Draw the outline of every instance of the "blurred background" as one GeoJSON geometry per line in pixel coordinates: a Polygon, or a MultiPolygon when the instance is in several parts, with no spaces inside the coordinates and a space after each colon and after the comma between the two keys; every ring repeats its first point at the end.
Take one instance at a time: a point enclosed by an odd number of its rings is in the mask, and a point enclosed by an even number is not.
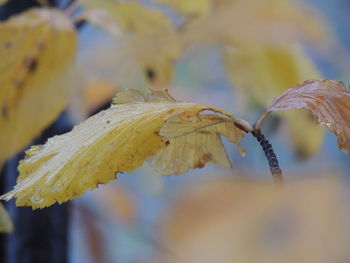
{"type": "MultiPolygon", "coordinates": [[[[60,260],[46,262],[122,262],[316,262],[350,262],[350,254],[347,247],[350,237],[348,171],[350,167],[348,156],[337,148],[337,137],[317,126],[308,112],[298,111],[271,115],[262,128],[273,146],[286,179],[286,186],[279,192],[272,183],[264,154],[253,137],[247,134],[241,143],[247,153],[244,158],[228,141],[223,140],[233,165],[232,169],[209,165],[179,176],[162,176],[154,172],[147,164],[130,174],[119,174],[118,179],[93,191],[89,191],[66,205],[40,210],[42,216],[60,221],[49,225],[53,228],[59,225],[58,233],[65,233],[59,254],[67,255],[60,260]]],[[[33,1],[32,5],[45,8],[49,5],[59,8],[68,16],[77,33],[78,42],[69,84],[71,88],[64,111],[35,143],[43,144],[48,137],[69,131],[72,127],[100,110],[108,108],[115,93],[127,89],[136,89],[144,93],[167,90],[177,101],[196,102],[220,107],[253,124],[277,95],[296,84],[308,79],[334,79],[349,84],[350,62],[350,2],[345,0],[251,0],[150,0],[130,1],[98,0],[75,1],[57,0],[53,1],[33,1]]],[[[8,254],[4,262],[27,262],[14,255],[29,243],[17,245],[14,235],[19,235],[34,212],[29,209],[22,213],[9,202],[6,207],[15,225],[15,232],[1,239],[8,254]]],[[[3,168],[3,191],[11,189],[15,182],[15,175],[21,154],[7,161],[3,168]]],[[[29,3],[17,11],[11,4],[20,6],[18,1],[10,1],[0,9],[0,15],[4,21],[10,15],[32,7],[29,3]]],[[[45,231],[45,225],[30,222],[37,231],[45,231]]]]}

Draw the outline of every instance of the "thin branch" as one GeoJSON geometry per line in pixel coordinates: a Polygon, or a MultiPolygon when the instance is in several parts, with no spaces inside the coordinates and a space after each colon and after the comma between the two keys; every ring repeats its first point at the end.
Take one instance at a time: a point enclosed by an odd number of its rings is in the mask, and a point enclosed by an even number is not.
{"type": "Polygon", "coordinates": [[[262,148],[266,156],[269,166],[274,182],[280,184],[283,182],[283,178],[282,171],[279,166],[279,164],[276,155],[273,150],[272,146],[263,134],[262,134],[260,129],[255,128],[251,133],[258,141],[262,148]]]}
{"type": "Polygon", "coordinates": [[[260,130],[262,125],[265,120],[270,114],[272,112],[266,111],[259,119],[256,123],[254,127],[255,127],[256,130],[260,130]]]}
{"type": "Polygon", "coordinates": [[[73,0],[71,4],[64,10],[66,11],[64,11],[67,16],[69,16],[76,10],[80,7],[83,2],[83,0],[73,0]]]}

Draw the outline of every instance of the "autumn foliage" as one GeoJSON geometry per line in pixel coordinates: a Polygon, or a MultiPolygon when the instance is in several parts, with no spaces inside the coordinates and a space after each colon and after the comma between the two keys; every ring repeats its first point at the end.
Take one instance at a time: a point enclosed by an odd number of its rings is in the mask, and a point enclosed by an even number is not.
{"type": "MultiPolygon", "coordinates": [[[[252,180],[219,180],[211,185],[195,186],[173,205],[167,217],[161,221],[157,237],[181,258],[174,261],[163,248],[158,250],[153,262],[213,262],[208,255],[230,262],[282,262],[320,262],[318,255],[302,253],[304,238],[316,243],[317,250],[321,246],[315,233],[321,232],[328,227],[322,223],[316,225],[315,232],[298,233],[291,239],[286,238],[281,244],[280,253],[266,253],[269,247],[260,241],[269,239],[269,226],[287,210],[294,216],[296,227],[309,226],[315,216],[326,217],[332,225],[337,225],[335,214],[342,218],[348,214],[337,202],[342,191],[339,182],[326,179],[316,180],[316,186],[307,179],[294,182],[285,181],[282,187],[283,175],[276,154],[263,132],[269,124],[268,117],[277,111],[304,110],[276,114],[282,123],[287,124],[286,133],[300,159],[310,158],[319,151],[324,138],[326,128],[338,137],[338,148],[350,155],[350,91],[341,81],[323,79],[314,63],[304,52],[304,44],[321,53],[336,46],[327,23],[307,6],[272,0],[191,0],[187,1],[157,0],[158,4],[172,10],[182,20],[178,25],[157,8],[150,8],[136,1],[87,0],[75,2],[65,10],[51,9],[45,6],[29,10],[0,23],[0,51],[2,59],[0,63],[0,167],[15,154],[26,148],[25,157],[18,164],[19,177],[13,190],[0,196],[1,200],[16,199],[16,206],[29,206],[36,209],[66,202],[115,179],[121,174],[135,171],[146,163],[156,173],[163,175],[182,175],[192,170],[205,167],[207,163],[234,169],[227,146],[233,144],[243,157],[246,153],[241,144],[245,137],[252,135],[257,138],[266,156],[272,176],[280,185],[252,180]],[[173,94],[179,94],[172,82],[177,62],[195,50],[205,50],[213,47],[217,49],[224,72],[235,91],[234,104],[242,104],[245,111],[250,111],[249,104],[253,104],[262,114],[255,123],[249,122],[221,107],[177,99],[173,94]],[[81,23],[91,25],[104,31],[116,44],[109,50],[102,50],[85,58],[84,68],[74,63],[79,50],[77,26],[81,23]],[[32,141],[67,108],[78,116],[79,122],[70,132],[50,138],[44,145],[30,145],[32,141]],[[110,106],[87,118],[89,113],[110,100],[110,106]],[[89,70],[101,73],[99,78],[90,77],[89,70]],[[299,192],[304,196],[312,195],[304,204],[299,192]],[[233,245],[234,254],[223,243],[233,245]],[[327,204],[320,207],[319,198],[327,204]],[[220,244],[215,248],[211,239],[220,244]],[[203,248],[211,251],[202,255],[203,248]],[[293,255],[287,261],[284,255],[293,255]]],[[[328,262],[336,262],[339,258],[348,259],[345,247],[335,245],[327,256],[328,262]]],[[[12,225],[4,209],[0,205],[0,231],[12,231],[12,225]]],[[[88,219],[92,238],[99,240],[98,232],[88,219]]],[[[330,236],[339,235],[344,243],[347,238],[338,227],[330,236]]],[[[95,258],[101,257],[101,251],[95,251],[95,258]]],[[[89,214],[88,209],[81,208],[82,213],[89,214]]],[[[133,209],[130,218],[136,220],[133,209]]]]}

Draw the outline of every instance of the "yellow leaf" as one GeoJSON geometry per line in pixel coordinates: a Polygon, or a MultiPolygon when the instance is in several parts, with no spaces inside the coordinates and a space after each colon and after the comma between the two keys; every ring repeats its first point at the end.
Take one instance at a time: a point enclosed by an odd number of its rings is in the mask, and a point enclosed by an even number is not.
{"type": "MultiPolygon", "coordinates": [[[[130,172],[141,166],[146,158],[155,154],[163,148],[169,147],[166,138],[162,137],[159,133],[164,122],[174,116],[184,116],[184,123],[179,123],[180,127],[173,127],[181,129],[182,125],[186,125],[195,120],[200,112],[207,110],[226,115],[221,117],[223,122],[236,120],[232,115],[220,109],[199,104],[187,103],[159,102],[143,102],[118,105],[113,105],[107,110],[101,112],[90,118],[74,128],[71,132],[49,139],[47,143],[40,147],[36,146],[27,152],[27,157],[20,162],[19,169],[20,175],[15,189],[0,198],[7,200],[16,197],[16,204],[20,206],[31,206],[35,208],[41,208],[57,202],[61,203],[80,195],[87,190],[96,188],[98,184],[106,183],[116,178],[116,173],[130,172]]],[[[219,133],[226,134],[238,142],[239,138],[234,126],[230,127],[232,134],[228,134],[229,130],[220,125],[215,134],[213,128],[207,128],[214,137],[219,133]]],[[[207,156],[213,156],[201,161],[216,161],[217,147],[208,147],[207,156]]],[[[204,120],[208,121],[203,113],[204,120]]],[[[217,115],[217,121],[221,116],[217,115]]],[[[216,140],[215,143],[222,143],[216,140]]]]}
{"type": "MultiPolygon", "coordinates": [[[[276,96],[295,84],[306,79],[312,79],[319,78],[319,74],[311,60],[306,57],[299,46],[293,46],[282,48],[252,47],[241,47],[237,49],[225,52],[224,59],[226,66],[226,70],[235,87],[243,97],[253,98],[261,106],[266,108],[276,96]]],[[[287,123],[289,136],[299,157],[304,158],[309,157],[318,152],[324,137],[324,132],[306,113],[292,112],[286,115],[282,115],[287,123]],[[305,136],[305,130],[311,135],[313,136],[305,136]]]]}
{"type": "Polygon", "coordinates": [[[2,204],[0,202],[0,232],[12,232],[13,230],[13,224],[6,211],[2,204]]]}
{"type": "Polygon", "coordinates": [[[169,5],[175,9],[182,14],[192,17],[200,16],[208,14],[211,10],[212,1],[210,0],[156,0],[157,2],[162,3],[169,5]]]}
{"type": "Polygon", "coordinates": [[[225,149],[221,141],[220,134],[226,137],[232,142],[238,144],[244,133],[233,124],[232,118],[209,114],[188,116],[182,114],[169,118],[161,128],[159,132],[160,136],[166,139],[167,147],[163,148],[154,156],[149,159],[151,166],[155,167],[155,170],[164,175],[179,174],[185,173],[190,169],[199,168],[203,167],[208,161],[226,167],[232,167],[225,149]]]}
{"type": "Polygon", "coordinates": [[[320,76],[315,66],[309,58],[308,59],[299,46],[291,46],[283,48],[273,48],[253,46],[243,46],[233,50],[227,50],[224,54],[224,60],[228,76],[234,85],[240,92],[248,94],[263,107],[268,107],[272,100],[281,93],[295,84],[307,79],[314,79],[320,76]]]}
{"type": "Polygon", "coordinates": [[[106,104],[115,93],[116,88],[112,82],[100,79],[98,80],[87,83],[86,87],[84,87],[83,101],[84,103],[83,107],[85,112],[92,112],[97,110],[101,105],[106,104]]]}
{"type": "Polygon", "coordinates": [[[0,80],[0,164],[12,155],[19,151],[36,137],[45,128],[52,122],[65,107],[73,85],[70,81],[72,71],[71,66],[76,51],[76,34],[73,26],[68,17],[58,10],[40,8],[42,9],[33,9],[11,18],[5,22],[0,24],[0,69],[1,73],[0,80]]]}
{"type": "Polygon", "coordinates": [[[280,112],[281,117],[286,123],[287,128],[286,133],[292,144],[294,148],[296,156],[300,159],[306,159],[311,157],[319,152],[325,137],[325,130],[321,127],[315,123],[310,113],[305,111],[293,111],[289,112],[280,112]]]}
{"type": "Polygon", "coordinates": [[[128,38],[124,42],[125,49],[120,51],[128,55],[128,59],[132,60],[140,68],[144,75],[144,77],[149,84],[152,90],[161,90],[168,89],[172,78],[174,61],[179,58],[181,52],[178,35],[174,29],[170,28],[167,30],[160,31],[150,34],[138,34],[128,38]]]}
{"type": "MultiPolygon", "coordinates": [[[[180,53],[180,45],[177,32],[173,27],[169,19],[158,10],[148,8],[136,2],[119,2],[111,0],[98,1],[92,0],[87,0],[85,5],[89,10],[82,14],[78,19],[85,19],[98,26],[122,42],[121,48],[113,52],[118,58],[113,59],[114,63],[122,63],[118,68],[122,68],[128,74],[136,71],[151,89],[158,90],[167,89],[172,78],[173,70],[173,61],[179,57],[180,53]]],[[[121,74],[124,79],[126,74],[121,74]]],[[[135,76],[131,76],[127,78],[135,78],[135,76]]],[[[128,87],[134,89],[137,87],[128,87]]]]}
{"type": "Polygon", "coordinates": [[[112,103],[115,104],[123,104],[135,102],[145,102],[146,100],[142,93],[137,90],[130,89],[126,89],[125,91],[118,92],[114,98],[113,99],[112,103]]]}
{"type": "Polygon", "coordinates": [[[86,11],[75,19],[76,22],[84,21],[84,20],[89,22],[94,25],[98,26],[104,30],[112,36],[117,38],[121,38],[122,34],[118,25],[114,19],[108,13],[105,9],[94,9],[92,10],[88,10],[86,11]]]}
{"type": "Polygon", "coordinates": [[[169,19],[159,11],[154,9],[148,8],[139,3],[135,2],[120,2],[113,0],[86,0],[82,3],[90,10],[97,9],[101,9],[107,12],[110,16],[118,25],[122,31],[136,33],[150,33],[159,30],[159,28],[168,28],[172,26],[169,19]]]}
{"type": "Polygon", "coordinates": [[[285,0],[255,0],[251,1],[241,0],[236,0],[229,4],[220,4],[208,15],[188,21],[181,29],[181,41],[183,46],[186,47],[195,43],[199,44],[208,43],[219,43],[233,46],[255,44],[275,46],[288,45],[302,39],[310,42],[318,46],[324,44],[327,39],[327,28],[319,17],[308,8],[302,5],[293,5],[285,0]]]}

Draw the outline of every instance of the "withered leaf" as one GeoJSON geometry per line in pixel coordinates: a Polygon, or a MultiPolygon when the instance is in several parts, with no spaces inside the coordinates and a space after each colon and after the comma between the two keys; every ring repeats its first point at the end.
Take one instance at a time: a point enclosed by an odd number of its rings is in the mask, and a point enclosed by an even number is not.
{"type": "Polygon", "coordinates": [[[330,80],[308,80],[289,89],[274,99],[265,116],[266,117],[270,112],[282,110],[301,109],[306,109],[311,111],[318,124],[331,130],[338,138],[338,147],[348,154],[350,154],[350,92],[341,82],[330,80]]]}
{"type": "MultiPolygon", "coordinates": [[[[162,129],[163,123],[175,116],[180,116],[184,119],[182,123],[177,120],[176,126],[172,121],[172,128],[187,131],[189,122],[198,122],[192,128],[200,128],[197,117],[200,112],[207,110],[212,111],[211,115],[200,115],[206,124],[222,121],[217,128],[211,127],[204,128],[203,133],[207,132],[206,138],[214,137],[213,143],[215,147],[206,146],[205,153],[208,158],[204,159],[202,155],[192,158],[198,162],[200,157],[201,166],[210,161],[229,166],[218,134],[226,135],[231,141],[238,142],[242,135],[235,126],[226,124],[229,120],[237,121],[232,115],[219,108],[211,107],[205,105],[189,103],[159,102],[140,102],[117,105],[113,105],[108,109],[97,114],[75,127],[72,131],[63,135],[50,138],[44,146],[34,146],[26,152],[26,158],[20,162],[19,169],[20,174],[15,189],[0,198],[8,200],[16,196],[16,204],[20,206],[31,206],[35,208],[41,208],[57,202],[61,203],[80,195],[87,190],[96,188],[98,184],[106,183],[116,178],[116,173],[130,172],[141,166],[146,158],[158,153],[162,148],[173,147],[167,143],[166,138],[158,133],[168,136],[169,132],[166,124],[164,132],[162,129]],[[213,112],[223,114],[214,117],[213,112]]],[[[193,147],[202,147],[194,143],[203,143],[203,134],[198,139],[194,136],[186,137],[194,140],[193,147]]],[[[177,154],[169,157],[176,158],[177,154]]],[[[170,159],[166,162],[175,162],[170,159]]]]}

